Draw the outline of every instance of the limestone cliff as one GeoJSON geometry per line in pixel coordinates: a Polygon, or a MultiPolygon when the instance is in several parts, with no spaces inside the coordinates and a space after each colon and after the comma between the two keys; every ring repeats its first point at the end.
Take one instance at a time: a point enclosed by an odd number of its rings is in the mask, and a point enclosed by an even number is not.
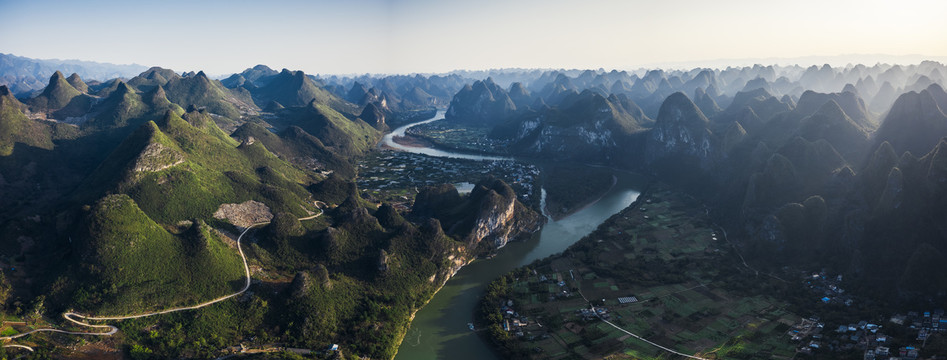
{"type": "Polygon", "coordinates": [[[468,249],[472,250],[482,246],[492,249],[500,248],[519,236],[538,230],[542,222],[541,216],[517,201],[514,191],[502,181],[494,178],[487,178],[480,181],[468,196],[462,198],[453,186],[447,185],[424,188],[417,196],[411,216],[417,219],[434,218],[438,220],[446,233],[464,241],[468,249]]]}

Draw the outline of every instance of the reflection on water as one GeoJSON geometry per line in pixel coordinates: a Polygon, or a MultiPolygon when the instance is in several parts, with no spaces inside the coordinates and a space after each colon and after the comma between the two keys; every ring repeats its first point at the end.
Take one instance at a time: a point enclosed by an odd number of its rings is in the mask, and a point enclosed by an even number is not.
{"type": "Polygon", "coordinates": [[[540,234],[527,241],[511,242],[493,259],[476,261],[460,270],[434,297],[428,305],[418,312],[404,341],[395,359],[415,360],[438,359],[496,359],[489,347],[473,332],[468,329],[466,324],[472,320],[480,295],[489,282],[515,268],[563,250],[592,231],[603,221],[631,204],[639,194],[633,179],[627,174],[617,173],[619,180],[616,186],[599,201],[574,214],[556,222],[551,221],[545,225],[540,234]]]}
{"type": "Polygon", "coordinates": [[[407,146],[399,144],[392,140],[396,137],[404,136],[407,129],[411,127],[444,119],[445,111],[439,109],[434,118],[427,120],[402,126],[385,135],[382,139],[382,143],[389,147],[402,151],[438,157],[466,159],[473,160],[484,160],[505,161],[514,160],[510,157],[506,157],[481,155],[468,154],[448,151],[425,147],[421,147],[407,146]]]}
{"type": "Polygon", "coordinates": [[[475,184],[468,182],[459,182],[461,183],[457,183],[453,184],[454,186],[460,194],[466,194],[471,193],[475,186],[475,184]]]}
{"type": "MultiPolygon", "coordinates": [[[[559,221],[554,221],[547,215],[548,222],[539,234],[526,241],[511,242],[503,248],[495,258],[487,260],[478,260],[464,267],[417,313],[405,338],[399,349],[396,359],[412,360],[445,359],[496,359],[490,348],[466,324],[471,322],[481,294],[488,283],[515,268],[562,251],[592,231],[601,223],[633,202],[639,194],[637,190],[640,185],[632,174],[616,172],[618,180],[614,187],[597,202],[559,221]]],[[[440,157],[480,160],[512,160],[514,158],[465,154],[424,147],[410,147],[395,143],[392,139],[396,136],[403,136],[407,128],[445,118],[444,111],[438,111],[437,115],[432,119],[399,127],[385,136],[382,141],[385,145],[403,151],[440,157]]],[[[474,185],[469,183],[454,184],[461,191],[474,185]]],[[[542,190],[543,208],[545,200],[545,190],[542,190]]]]}

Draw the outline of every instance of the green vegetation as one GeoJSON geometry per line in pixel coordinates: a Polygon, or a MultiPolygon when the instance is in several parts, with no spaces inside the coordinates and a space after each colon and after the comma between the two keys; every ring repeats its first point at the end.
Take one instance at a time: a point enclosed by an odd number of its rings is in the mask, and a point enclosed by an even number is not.
{"type": "Polygon", "coordinates": [[[53,148],[52,136],[50,127],[44,123],[31,120],[25,116],[21,110],[26,107],[10,94],[8,89],[3,85],[0,89],[0,156],[8,156],[12,154],[16,144],[20,143],[30,146],[49,150],[53,148]]]}
{"type": "Polygon", "coordinates": [[[71,85],[68,82],[61,72],[56,71],[51,77],[48,85],[40,95],[34,98],[30,99],[29,104],[31,108],[42,110],[57,110],[68,106],[76,98],[82,96],[82,93],[71,85]]]}
{"type": "Polygon", "coordinates": [[[408,135],[418,137],[431,143],[438,147],[442,148],[458,150],[463,152],[497,154],[508,154],[508,142],[499,141],[488,136],[493,128],[441,120],[413,127],[408,130],[408,135]]]}
{"type": "Polygon", "coordinates": [[[167,225],[194,218],[208,219],[222,203],[238,203],[251,199],[263,202],[276,211],[284,211],[302,216],[306,215],[305,209],[312,209],[309,194],[303,186],[318,180],[314,175],[304,173],[270,153],[260,144],[241,145],[227,136],[204,113],[193,111],[185,115],[186,120],[168,111],[158,125],[153,122],[146,123],[113,152],[88,181],[90,187],[113,187],[131,196],[151,218],[167,225]]]}
{"type": "Polygon", "coordinates": [[[87,284],[95,284],[90,287],[81,287],[76,291],[75,300],[80,308],[104,315],[135,313],[194,303],[224,295],[238,289],[243,275],[240,257],[222,241],[219,235],[202,222],[196,222],[177,234],[172,234],[153,221],[127,195],[110,195],[97,202],[90,211],[89,219],[84,231],[85,262],[83,268],[91,277],[87,284]]]}
{"type": "Polygon", "coordinates": [[[227,117],[233,119],[239,119],[241,116],[240,111],[235,104],[239,102],[231,91],[222,86],[218,81],[210,80],[202,71],[196,75],[182,78],[181,77],[171,78],[164,86],[167,92],[168,99],[174,103],[184,105],[193,105],[206,108],[209,112],[227,117]]]}
{"type": "Polygon", "coordinates": [[[739,271],[740,261],[733,255],[724,239],[713,240],[716,234],[697,201],[658,185],[639,196],[639,201],[612,217],[561,255],[545,259],[514,271],[489,285],[480,307],[480,319],[485,321],[494,344],[510,358],[557,358],[563,355],[598,358],[613,356],[639,358],[664,358],[668,354],[603,322],[597,316],[581,313],[590,307],[587,298],[598,308],[606,309],[602,316],[623,329],[675,350],[708,358],[752,358],[759,355],[790,357],[796,352],[784,332],[800,318],[786,310],[790,305],[773,297],[785,286],[773,279],[767,280],[739,271]],[[520,318],[501,313],[501,305],[511,301],[520,318]],[[636,301],[621,304],[617,298],[634,296],[636,301]],[[513,324],[527,317],[528,324],[520,327],[513,324]]]}
{"type": "Polygon", "coordinates": [[[546,209],[551,216],[556,219],[566,216],[599,199],[611,188],[615,180],[612,175],[612,170],[608,168],[596,167],[574,163],[556,163],[544,166],[543,181],[543,188],[547,191],[546,204],[546,209]]]}
{"type": "Polygon", "coordinates": [[[319,139],[330,150],[342,156],[347,157],[363,154],[373,146],[380,137],[380,133],[370,125],[360,119],[350,119],[328,106],[314,101],[303,107],[285,109],[280,112],[280,120],[271,122],[282,127],[297,126],[309,134],[319,139]]]}
{"type": "Polygon", "coordinates": [[[320,139],[308,133],[297,126],[293,126],[284,130],[277,135],[257,123],[249,122],[235,130],[232,136],[238,139],[260,141],[269,150],[301,169],[316,171],[329,171],[347,178],[355,177],[355,169],[348,160],[326,147],[320,139]]]}

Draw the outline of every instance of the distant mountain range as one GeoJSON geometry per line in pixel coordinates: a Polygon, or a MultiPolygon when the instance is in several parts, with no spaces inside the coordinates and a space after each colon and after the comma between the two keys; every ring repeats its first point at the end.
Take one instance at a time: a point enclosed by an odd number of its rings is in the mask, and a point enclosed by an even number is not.
{"type": "MultiPolygon", "coordinates": [[[[449,184],[418,189],[411,210],[400,213],[393,205],[369,202],[355,183],[361,161],[394,124],[426,117],[446,107],[446,123],[483,130],[510,154],[555,161],[573,161],[632,170],[672,183],[709,203],[708,212],[756,267],[830,268],[859,285],[851,291],[875,292],[891,303],[941,301],[947,281],[941,266],[947,259],[947,93],[943,88],[947,66],[927,61],[911,65],[755,66],[712,69],[625,71],[498,71],[495,78],[469,79],[465,75],[324,77],[258,65],[218,82],[201,71],[181,73],[158,67],[143,69],[134,75],[91,81],[77,70],[51,70],[39,86],[18,94],[12,86],[0,85],[0,262],[12,259],[21,270],[12,285],[0,275],[0,290],[11,288],[20,302],[21,314],[51,320],[67,309],[102,315],[133,313],[213,299],[240,287],[243,277],[233,238],[249,225],[260,227],[244,244],[255,283],[245,295],[197,314],[121,325],[157,329],[148,333],[130,331],[120,347],[146,349],[161,358],[212,357],[207,348],[217,350],[258,335],[261,341],[315,349],[338,343],[353,355],[392,359],[413,314],[466,262],[536,228],[543,218],[519,201],[511,186],[492,178],[481,179],[466,196],[449,184]]],[[[36,61],[10,56],[15,72],[37,77],[36,61]]]]}
{"type": "Polygon", "coordinates": [[[6,85],[10,91],[16,94],[27,93],[42,89],[46,86],[46,81],[54,72],[59,71],[67,74],[75,73],[85,79],[103,81],[115,78],[130,78],[147,69],[147,66],[135,64],[123,65],[76,60],[64,60],[52,59],[42,60],[0,53],[0,85],[6,85]]]}
{"type": "Polygon", "coordinates": [[[932,264],[947,260],[942,219],[944,203],[943,151],[947,140],[947,95],[943,88],[947,66],[926,60],[916,65],[851,65],[840,68],[829,66],[769,66],[735,67],[722,70],[650,70],[641,75],[590,70],[571,74],[553,71],[504,87],[489,78],[463,87],[452,100],[444,121],[491,129],[490,136],[509,143],[508,154],[563,160],[570,159],[635,169],[683,186],[721,209],[720,221],[729,225],[754,257],[765,259],[769,264],[833,266],[867,287],[882,291],[890,300],[909,301],[939,294],[931,289],[947,287],[947,277],[934,277],[923,283],[916,274],[938,272],[932,264]],[[825,226],[812,227],[813,221],[825,226]]]}

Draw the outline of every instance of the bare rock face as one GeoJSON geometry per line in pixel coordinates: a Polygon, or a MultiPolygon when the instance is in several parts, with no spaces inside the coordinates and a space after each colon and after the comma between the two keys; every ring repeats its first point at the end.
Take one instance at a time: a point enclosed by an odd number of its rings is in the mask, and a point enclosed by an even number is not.
{"type": "Polygon", "coordinates": [[[516,197],[503,197],[494,190],[490,188],[481,200],[480,207],[473,227],[467,239],[472,242],[476,242],[486,239],[492,239],[497,248],[504,246],[509,240],[512,227],[507,225],[513,221],[516,197]]]}
{"type": "Polygon", "coordinates": [[[273,215],[268,207],[264,204],[260,202],[252,200],[247,201],[239,204],[222,204],[214,214],[214,217],[218,219],[225,219],[235,225],[242,227],[248,227],[254,224],[268,222],[273,219],[273,215]]]}
{"type": "Polygon", "coordinates": [[[668,157],[690,156],[699,159],[702,167],[708,166],[714,150],[715,138],[708,128],[709,121],[692,101],[681,93],[675,93],[668,97],[662,105],[655,126],[649,136],[646,147],[646,157],[649,162],[668,157]]]}
{"type": "Polygon", "coordinates": [[[493,248],[503,247],[512,239],[524,233],[530,233],[538,229],[542,223],[542,217],[516,200],[516,195],[512,189],[502,181],[494,178],[486,178],[478,183],[469,195],[462,198],[452,185],[425,188],[417,195],[412,214],[415,218],[435,218],[446,233],[463,240],[471,250],[483,241],[489,241],[493,248]]]}
{"type": "Polygon", "coordinates": [[[383,249],[381,249],[379,254],[377,268],[379,272],[384,272],[388,270],[388,264],[389,256],[387,252],[383,249]]]}
{"type": "Polygon", "coordinates": [[[138,157],[133,167],[133,173],[154,172],[166,169],[174,166],[183,163],[185,159],[181,153],[167,146],[157,142],[153,142],[148,144],[138,157]]]}

